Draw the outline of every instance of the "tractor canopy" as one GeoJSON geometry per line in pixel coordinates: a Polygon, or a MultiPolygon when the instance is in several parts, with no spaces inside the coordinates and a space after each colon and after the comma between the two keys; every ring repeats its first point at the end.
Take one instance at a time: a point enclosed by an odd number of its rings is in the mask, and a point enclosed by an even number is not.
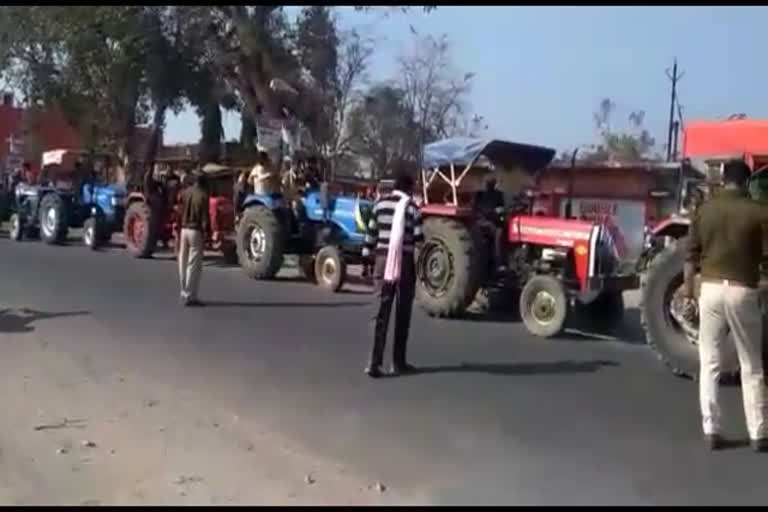
{"type": "Polygon", "coordinates": [[[434,142],[424,146],[424,166],[430,168],[437,168],[451,165],[464,167],[477,165],[482,167],[484,159],[505,169],[521,167],[528,172],[533,173],[547,166],[555,156],[555,150],[546,147],[489,139],[481,139],[458,137],[434,142]]]}
{"type": "Polygon", "coordinates": [[[456,208],[460,208],[469,202],[481,174],[490,171],[503,170],[502,178],[510,183],[501,187],[511,189],[520,188],[521,182],[547,166],[555,156],[555,150],[550,148],[491,139],[481,139],[458,137],[443,140],[428,144],[424,148],[423,164],[421,171],[421,180],[423,204],[439,203],[456,208]]]}

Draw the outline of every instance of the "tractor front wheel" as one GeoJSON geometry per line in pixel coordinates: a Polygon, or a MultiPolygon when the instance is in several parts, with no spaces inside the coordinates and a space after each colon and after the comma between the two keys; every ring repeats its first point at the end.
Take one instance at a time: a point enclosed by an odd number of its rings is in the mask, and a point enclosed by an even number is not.
{"type": "Polygon", "coordinates": [[[93,250],[97,249],[99,245],[98,239],[99,239],[97,231],[97,223],[95,217],[89,217],[85,222],[83,226],[83,242],[85,246],[93,250]]]}
{"type": "Polygon", "coordinates": [[[319,250],[315,258],[314,265],[314,274],[319,286],[333,292],[338,292],[343,285],[346,277],[346,264],[338,247],[328,245],[319,250]]]}
{"type": "Polygon", "coordinates": [[[50,245],[63,243],[66,239],[68,230],[67,206],[62,198],[57,194],[53,193],[49,193],[42,199],[40,207],[40,216],[41,236],[44,242],[50,245]]]}
{"type": "Polygon", "coordinates": [[[125,215],[124,226],[124,235],[126,247],[132,256],[139,258],[147,258],[151,257],[156,247],[157,241],[157,224],[151,208],[146,202],[140,201],[134,201],[128,208],[125,215]]]}
{"type": "Polygon", "coordinates": [[[563,284],[556,278],[546,275],[535,275],[526,283],[521,292],[519,302],[520,315],[523,322],[528,331],[536,336],[548,338],[558,335],[564,330],[568,312],[568,302],[563,284]]]}
{"type": "Polygon", "coordinates": [[[10,218],[10,223],[9,236],[11,240],[17,241],[21,241],[23,237],[23,230],[21,216],[17,213],[13,213],[10,218]]]}

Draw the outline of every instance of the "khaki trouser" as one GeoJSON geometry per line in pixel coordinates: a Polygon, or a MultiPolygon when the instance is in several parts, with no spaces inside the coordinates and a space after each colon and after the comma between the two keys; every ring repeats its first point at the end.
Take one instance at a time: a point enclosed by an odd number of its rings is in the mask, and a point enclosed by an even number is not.
{"type": "Polygon", "coordinates": [[[178,257],[180,287],[181,289],[181,298],[185,300],[194,300],[198,299],[198,291],[202,268],[204,252],[203,233],[193,229],[183,228],[180,233],[179,242],[180,243],[178,257]]]}
{"type": "Polygon", "coordinates": [[[741,384],[746,422],[750,438],[755,439],[768,437],[768,409],[762,359],[762,322],[758,290],[730,284],[726,280],[722,283],[702,282],[699,302],[700,326],[698,347],[700,359],[700,377],[699,390],[704,434],[722,434],[722,414],[718,382],[727,349],[728,334],[732,334],[740,366],[741,384]]]}

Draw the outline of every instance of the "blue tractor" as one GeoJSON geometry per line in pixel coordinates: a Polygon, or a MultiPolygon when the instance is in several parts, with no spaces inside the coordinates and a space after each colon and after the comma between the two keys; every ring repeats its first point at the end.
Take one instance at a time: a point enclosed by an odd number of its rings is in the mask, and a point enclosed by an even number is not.
{"type": "Polygon", "coordinates": [[[364,214],[372,208],[372,201],[340,196],[334,197],[329,195],[327,185],[323,184],[300,194],[291,204],[280,194],[247,196],[242,203],[242,212],[236,230],[236,241],[239,263],[249,277],[256,279],[272,279],[280,269],[286,254],[293,254],[299,256],[299,267],[303,276],[334,292],[341,288],[346,277],[346,265],[361,263],[365,232],[364,214]]]}
{"type": "Polygon", "coordinates": [[[83,240],[86,246],[95,249],[107,243],[114,232],[121,230],[124,214],[126,193],[124,188],[102,184],[98,178],[97,166],[106,171],[109,155],[65,150],[44,152],[40,185],[18,184],[13,193],[13,202],[10,223],[10,238],[18,241],[24,237],[35,238],[39,235],[42,240],[49,244],[59,244],[65,242],[69,228],[83,228],[83,240]]]}

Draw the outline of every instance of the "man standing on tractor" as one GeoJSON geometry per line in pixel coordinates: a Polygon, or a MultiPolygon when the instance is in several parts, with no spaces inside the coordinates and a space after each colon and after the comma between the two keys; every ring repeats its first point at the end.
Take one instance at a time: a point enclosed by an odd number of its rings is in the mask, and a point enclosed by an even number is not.
{"type": "Polygon", "coordinates": [[[724,188],[711,199],[700,205],[691,223],[689,245],[684,268],[684,295],[687,299],[685,314],[689,317],[695,316],[694,290],[696,270],[700,266],[701,284],[699,299],[699,316],[700,320],[698,344],[700,365],[699,394],[704,436],[712,450],[723,448],[722,430],[723,426],[718,380],[721,372],[728,333],[732,334],[739,360],[743,400],[747,426],[752,447],[755,451],[768,452],[768,403],[764,379],[762,355],[762,316],[760,310],[758,284],[760,277],[759,268],[763,253],[763,228],[768,222],[768,209],[758,202],[749,199],[746,189],[750,174],[750,168],[742,160],[733,160],[725,164],[723,172],[724,188]]]}
{"type": "Polygon", "coordinates": [[[181,203],[181,229],[179,239],[179,250],[178,257],[181,298],[185,306],[201,306],[204,304],[198,300],[198,289],[201,276],[204,253],[204,241],[210,230],[210,223],[208,206],[209,202],[205,175],[198,171],[195,176],[195,184],[182,192],[181,203]]]}
{"type": "Polygon", "coordinates": [[[502,192],[495,187],[497,183],[495,177],[489,175],[485,181],[485,189],[476,192],[472,207],[479,226],[490,231],[493,235],[493,239],[494,251],[493,255],[494,261],[494,268],[501,269],[506,266],[503,252],[505,235],[504,228],[504,197],[502,192]]]}
{"type": "Polygon", "coordinates": [[[253,188],[253,194],[266,196],[274,193],[278,190],[275,185],[276,175],[272,166],[268,153],[262,150],[258,152],[257,163],[253,168],[250,173],[248,181],[253,188]]]}
{"type": "Polygon", "coordinates": [[[365,373],[374,379],[382,376],[381,368],[392,306],[396,296],[395,329],[392,373],[396,375],[415,371],[414,367],[407,363],[406,350],[415,290],[415,271],[414,250],[416,245],[423,243],[423,237],[420,212],[410,195],[413,188],[413,177],[401,170],[396,178],[393,192],[380,198],[375,205],[369,222],[365,240],[366,246],[362,253],[365,258],[375,253],[374,278],[379,297],[379,303],[373,330],[374,342],[370,360],[365,373]]]}

